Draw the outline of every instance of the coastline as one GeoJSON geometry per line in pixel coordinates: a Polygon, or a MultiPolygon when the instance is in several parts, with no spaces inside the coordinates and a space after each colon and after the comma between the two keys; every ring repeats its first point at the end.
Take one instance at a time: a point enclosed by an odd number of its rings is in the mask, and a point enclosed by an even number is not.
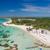
{"type": "MultiPolygon", "coordinates": [[[[34,37],[35,39],[39,41],[37,43],[41,43],[39,45],[41,45],[42,43],[43,47],[46,47],[47,46],[48,47],[49,46],[50,47],[50,40],[49,39],[47,39],[47,37],[45,37],[43,35],[41,35],[41,32],[40,33],[37,33],[38,32],[35,33],[31,31],[27,31],[26,28],[29,28],[29,27],[32,28],[32,26],[25,26],[25,25],[15,25],[15,24],[8,24],[11,23],[12,21],[10,20],[11,21],[5,22],[2,24],[6,26],[14,26],[14,27],[17,27],[21,29],[27,33],[31,36],[34,37]],[[45,39],[46,38],[46,39],[45,39]],[[47,40],[46,39],[47,39],[47,40]],[[49,42],[48,42],[49,41],[49,42]],[[44,44],[44,45],[43,44],[44,44]]],[[[36,29],[33,29],[34,31],[36,31],[36,29]]],[[[40,31],[41,29],[37,30],[40,31]]],[[[46,30],[47,31],[47,30],[46,30]]],[[[46,36],[46,35],[45,36],[46,36]]]]}

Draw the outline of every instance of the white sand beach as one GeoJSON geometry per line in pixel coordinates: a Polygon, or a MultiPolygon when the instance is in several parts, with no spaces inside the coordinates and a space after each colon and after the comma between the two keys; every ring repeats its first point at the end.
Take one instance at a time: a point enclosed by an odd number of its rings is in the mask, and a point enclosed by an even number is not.
{"type": "Polygon", "coordinates": [[[38,45],[42,46],[41,45],[44,47],[50,47],[50,33],[49,35],[50,31],[46,30],[45,29],[43,34],[42,35],[41,30],[43,29],[37,29],[39,30],[33,29],[31,30],[33,31],[27,31],[27,29],[25,29],[30,27],[31,28],[33,27],[31,26],[19,25],[11,24],[7,24],[11,22],[11,20],[7,22],[2,23],[4,24],[2,25],[8,26],[12,26],[17,27],[23,30],[32,36],[37,40],[38,45]],[[47,32],[47,33],[46,34],[46,32],[47,32]]]}

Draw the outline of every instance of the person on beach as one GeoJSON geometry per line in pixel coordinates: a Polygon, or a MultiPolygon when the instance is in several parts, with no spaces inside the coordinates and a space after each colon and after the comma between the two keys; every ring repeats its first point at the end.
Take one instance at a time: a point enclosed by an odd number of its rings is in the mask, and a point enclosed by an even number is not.
{"type": "Polygon", "coordinates": [[[25,28],[28,30],[26,31],[31,31],[33,30],[29,27],[30,28],[25,28]]]}
{"type": "Polygon", "coordinates": [[[41,30],[42,35],[43,34],[43,30],[41,30]]]}

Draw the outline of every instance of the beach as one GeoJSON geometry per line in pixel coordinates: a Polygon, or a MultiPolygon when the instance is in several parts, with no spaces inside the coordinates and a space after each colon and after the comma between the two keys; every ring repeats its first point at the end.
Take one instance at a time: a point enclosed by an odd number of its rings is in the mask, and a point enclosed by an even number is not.
{"type": "Polygon", "coordinates": [[[49,41],[50,37],[48,36],[50,36],[49,32],[50,33],[48,30],[44,30],[47,31],[48,31],[48,35],[46,37],[46,34],[42,35],[44,34],[41,34],[40,30],[41,32],[41,29],[35,30],[37,29],[32,29],[32,31],[27,31],[27,29],[25,29],[30,27],[31,28],[33,27],[31,26],[19,25],[12,24],[8,24],[11,23],[11,20],[7,22],[2,23],[4,24],[2,25],[9,26],[18,27],[19,28],[26,32],[31,36],[37,40],[37,43],[40,43],[38,45],[42,46],[41,45],[44,47],[50,47],[50,39],[49,41]]]}

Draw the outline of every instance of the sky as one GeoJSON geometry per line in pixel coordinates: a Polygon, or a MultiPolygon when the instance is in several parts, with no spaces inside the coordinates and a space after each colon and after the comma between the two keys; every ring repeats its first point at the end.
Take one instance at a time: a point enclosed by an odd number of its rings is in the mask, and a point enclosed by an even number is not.
{"type": "Polygon", "coordinates": [[[32,16],[36,16],[34,17],[38,16],[42,16],[45,17],[46,16],[50,16],[50,0],[0,0],[0,16],[29,16],[27,17],[32,16]]]}

